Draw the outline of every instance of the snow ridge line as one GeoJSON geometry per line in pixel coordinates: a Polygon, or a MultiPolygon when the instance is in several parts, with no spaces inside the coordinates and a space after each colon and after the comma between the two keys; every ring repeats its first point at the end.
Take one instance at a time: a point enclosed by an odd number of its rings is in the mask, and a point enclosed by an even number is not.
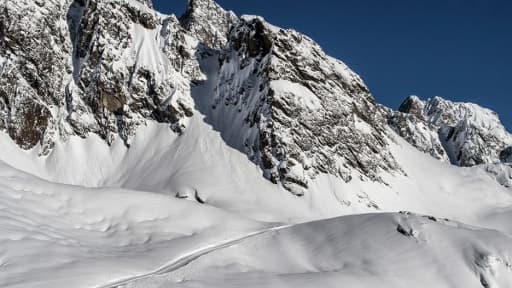
{"type": "Polygon", "coordinates": [[[130,283],[134,281],[145,279],[155,276],[161,275],[175,271],[186,266],[192,262],[203,256],[219,250],[233,246],[242,242],[250,238],[291,227],[292,225],[284,225],[258,231],[224,242],[216,244],[212,244],[190,252],[174,260],[151,272],[123,279],[104,285],[97,286],[96,288],[119,288],[119,287],[130,283]]]}

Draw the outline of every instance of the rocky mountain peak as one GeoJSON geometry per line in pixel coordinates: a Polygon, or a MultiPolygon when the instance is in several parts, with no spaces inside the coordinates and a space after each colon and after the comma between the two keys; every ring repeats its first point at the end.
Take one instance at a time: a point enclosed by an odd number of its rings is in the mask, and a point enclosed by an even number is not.
{"type": "Polygon", "coordinates": [[[215,80],[211,106],[214,110],[210,118],[218,131],[225,131],[227,142],[247,154],[251,160],[260,165],[266,177],[274,183],[279,183],[297,195],[302,195],[316,176],[323,173],[337,176],[349,182],[354,176],[381,182],[379,175],[383,171],[400,173],[400,168],[389,151],[385,128],[386,120],[362,80],[343,63],[326,55],[319,45],[308,37],[293,30],[278,28],[268,23],[261,17],[245,15],[230,29],[227,45],[218,55],[218,74],[210,78],[215,80]],[[227,124],[225,119],[239,119],[236,124],[231,121],[227,124]]]}
{"type": "Polygon", "coordinates": [[[388,124],[415,147],[440,159],[464,166],[501,161],[510,162],[511,137],[504,129],[495,113],[473,104],[450,102],[438,97],[424,101],[415,96],[408,97],[397,112],[384,109],[377,104],[361,78],[342,62],[327,55],[317,43],[297,31],[275,27],[260,17],[245,15],[239,18],[232,12],[225,10],[212,0],[190,0],[185,14],[179,20],[174,16],[164,16],[151,9],[152,1],[136,0],[45,1],[42,6],[30,0],[7,0],[0,3],[0,128],[25,150],[40,146],[42,155],[49,153],[56,142],[72,136],[86,137],[90,134],[97,134],[110,145],[118,136],[128,147],[139,128],[151,121],[168,124],[177,135],[185,133],[190,119],[198,112],[207,116],[205,121],[219,131],[226,143],[244,153],[261,168],[265,177],[298,195],[302,195],[319,174],[334,175],[348,182],[354,178],[383,182],[381,173],[403,173],[389,148],[388,124]]]}
{"type": "Polygon", "coordinates": [[[419,97],[415,96],[409,96],[400,106],[398,111],[405,113],[414,115],[420,118],[421,119],[423,119],[423,112],[425,105],[425,104],[419,97]]]}
{"type": "Polygon", "coordinates": [[[183,27],[198,39],[202,43],[212,48],[219,49],[226,45],[229,28],[239,20],[233,11],[226,11],[213,0],[189,0],[188,3],[187,9],[184,15],[180,17],[180,21],[183,27]]]}
{"type": "Polygon", "coordinates": [[[471,166],[480,164],[497,163],[506,159],[508,154],[505,150],[512,142],[512,137],[506,130],[495,112],[472,103],[453,102],[439,97],[435,97],[424,101],[415,96],[411,96],[406,99],[399,108],[399,112],[393,114],[390,120],[390,125],[403,137],[419,149],[429,153],[435,157],[444,160],[448,157],[451,163],[460,166],[471,166]]]}

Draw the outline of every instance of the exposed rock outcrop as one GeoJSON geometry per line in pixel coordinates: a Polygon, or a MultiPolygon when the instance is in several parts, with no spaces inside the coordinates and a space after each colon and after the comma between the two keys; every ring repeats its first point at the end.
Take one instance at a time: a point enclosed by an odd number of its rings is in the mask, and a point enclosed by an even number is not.
{"type": "Polygon", "coordinates": [[[481,164],[496,163],[506,158],[507,153],[505,148],[509,147],[512,143],[512,138],[501,123],[496,113],[472,103],[463,103],[453,102],[437,97],[424,101],[412,95],[400,107],[399,112],[390,113],[389,122],[391,127],[395,129],[397,133],[420,150],[428,153],[437,158],[445,160],[449,159],[451,163],[460,166],[472,166],[481,164]]]}
{"type": "Polygon", "coordinates": [[[223,48],[227,43],[227,36],[231,27],[238,22],[237,16],[231,11],[226,11],[213,0],[189,0],[186,12],[180,19],[183,27],[193,35],[196,39],[210,47],[218,49],[223,48]]]}
{"type": "Polygon", "coordinates": [[[501,162],[506,163],[511,163],[512,165],[512,146],[510,146],[501,151],[499,157],[501,162]]]}
{"type": "Polygon", "coordinates": [[[189,94],[190,79],[201,76],[197,64],[194,72],[185,54],[193,54],[192,49],[179,34],[185,34],[175,16],[165,18],[151,9],[151,1],[118,0],[56,1],[7,0],[0,3],[0,111],[1,115],[0,126],[25,150],[40,144],[42,154],[48,153],[58,137],[65,139],[70,135],[85,137],[90,133],[98,134],[109,143],[118,135],[128,144],[139,126],[150,119],[171,124],[172,129],[180,133],[186,124],[186,118],[191,116],[193,104],[189,94]],[[181,52],[179,64],[169,54],[175,55],[177,50],[181,52]],[[179,45],[176,40],[183,41],[179,45]]]}
{"type": "MultiPolygon", "coordinates": [[[[228,142],[246,152],[252,160],[261,166],[266,177],[275,183],[280,183],[297,195],[303,194],[311,180],[321,173],[336,175],[347,181],[357,175],[376,181],[381,181],[379,174],[384,171],[401,173],[401,169],[387,148],[386,119],[377,106],[369,91],[360,78],[341,62],[326,55],[316,43],[307,37],[292,30],[285,30],[270,25],[260,17],[243,16],[228,36],[228,45],[218,52],[220,64],[211,108],[219,111],[215,114],[223,118],[236,119],[238,132],[226,132],[228,142]]],[[[226,129],[222,119],[216,119],[217,125],[221,131],[226,129]]]]}

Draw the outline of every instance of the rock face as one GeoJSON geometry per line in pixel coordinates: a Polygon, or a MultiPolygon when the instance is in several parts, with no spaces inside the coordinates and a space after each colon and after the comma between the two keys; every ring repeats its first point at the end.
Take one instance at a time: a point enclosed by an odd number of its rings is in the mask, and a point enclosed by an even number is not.
{"type": "Polygon", "coordinates": [[[387,148],[386,121],[362,80],[344,64],[327,56],[317,44],[307,37],[292,30],[279,29],[267,23],[261,17],[243,16],[228,36],[228,46],[218,53],[220,61],[212,106],[220,116],[235,119],[238,123],[237,129],[247,133],[229,133],[228,141],[245,151],[251,159],[262,167],[265,176],[275,183],[279,182],[295,194],[301,195],[318,173],[333,174],[349,182],[354,174],[380,182],[379,173],[383,171],[400,172],[400,168],[387,148]]]}
{"type": "Polygon", "coordinates": [[[501,151],[499,156],[502,163],[511,163],[512,165],[512,146],[510,146],[501,151]]]}
{"type": "Polygon", "coordinates": [[[41,143],[41,154],[48,153],[58,136],[65,138],[71,135],[85,137],[90,133],[98,134],[110,143],[117,134],[128,144],[136,129],[148,120],[170,123],[175,131],[182,131],[186,119],[192,115],[192,104],[189,94],[189,79],[194,77],[186,64],[187,56],[178,64],[171,62],[176,49],[186,54],[187,44],[174,44],[183,30],[175,17],[164,18],[149,8],[152,1],[93,0],[59,1],[6,0],[0,4],[0,110],[1,116],[0,125],[22,148],[29,149],[41,143]]]}
{"type": "Polygon", "coordinates": [[[187,9],[184,15],[180,19],[182,26],[201,42],[207,46],[218,49],[223,48],[227,43],[227,37],[229,30],[238,20],[237,16],[232,11],[226,11],[212,0],[189,0],[187,9]]]}
{"type": "Polygon", "coordinates": [[[24,0],[20,1],[1,1],[0,7],[0,128],[6,131],[22,148],[27,149],[31,148],[40,142],[47,142],[58,126],[58,122],[55,117],[60,107],[65,107],[65,89],[72,67],[69,58],[72,48],[68,35],[66,20],[67,7],[59,1],[43,1],[24,0]]]}
{"type": "Polygon", "coordinates": [[[210,90],[203,87],[200,101],[208,103],[209,109],[222,116],[216,119],[217,124],[228,119],[235,120],[219,128],[228,143],[245,152],[251,160],[261,166],[264,175],[274,183],[280,183],[295,194],[302,195],[312,179],[319,173],[333,174],[348,181],[355,175],[381,182],[379,172],[401,170],[387,149],[386,120],[361,79],[341,62],[327,56],[315,42],[299,33],[274,27],[258,17],[238,17],[210,0],[189,0],[187,12],[178,20],[173,16],[164,16],[152,10],[150,1],[119,0],[46,1],[39,4],[29,0],[3,2],[0,25],[2,33],[1,70],[2,126],[21,147],[28,149],[40,144],[42,153],[48,153],[58,137],[65,139],[71,135],[85,137],[93,132],[110,143],[119,136],[128,146],[137,129],[148,121],[168,122],[176,133],[186,130],[187,118],[192,116],[194,103],[190,88],[203,86],[205,63],[214,62],[217,66],[207,82],[216,81],[210,90]],[[47,43],[46,49],[37,49],[38,43],[47,43]],[[37,15],[39,21],[30,21],[28,16],[37,15]],[[31,13],[20,12],[30,8],[31,13]]]}
{"type": "Polygon", "coordinates": [[[389,123],[400,135],[420,150],[426,152],[439,159],[448,160],[453,164],[460,166],[472,166],[482,164],[505,162],[509,161],[510,149],[512,138],[501,123],[495,112],[471,103],[461,103],[453,102],[437,97],[424,101],[412,95],[401,105],[398,112],[390,113],[389,123]]]}
{"type": "Polygon", "coordinates": [[[176,31],[179,24],[175,18],[163,19],[152,10],[135,2],[110,0],[111,1],[90,1],[86,7],[77,2],[72,5],[70,10],[82,15],[78,29],[71,35],[75,49],[72,58],[75,66],[73,81],[70,86],[67,102],[70,109],[69,122],[74,130],[83,135],[90,132],[97,133],[110,143],[117,134],[128,144],[136,129],[147,120],[151,119],[172,124],[173,131],[179,132],[185,127],[181,120],[192,115],[192,102],[187,92],[188,84],[176,65],[173,65],[163,49],[164,45],[172,41],[167,37],[174,36],[170,31],[176,31]],[[83,118],[89,118],[93,117],[94,121],[87,123],[83,118]]]}
{"type": "Polygon", "coordinates": [[[391,111],[389,111],[389,125],[403,138],[419,150],[428,154],[439,160],[448,162],[450,160],[446,151],[441,142],[437,129],[431,127],[424,121],[413,114],[391,111]]]}
{"type": "Polygon", "coordinates": [[[49,153],[56,141],[65,141],[71,136],[86,137],[91,134],[99,135],[108,143],[119,137],[128,147],[138,128],[151,121],[170,124],[170,133],[186,133],[188,119],[198,112],[207,116],[205,120],[217,129],[228,144],[245,153],[251,161],[260,166],[266,178],[297,195],[304,194],[313,180],[321,173],[333,175],[349,182],[353,177],[382,182],[382,173],[401,174],[402,170],[388,148],[390,126],[417,148],[438,158],[463,166],[468,166],[496,161],[511,162],[510,137],[492,112],[471,104],[455,103],[436,98],[425,102],[411,96],[396,113],[378,105],[361,79],[343,63],[326,55],[313,40],[295,31],[276,28],[258,16],[238,16],[223,9],[212,0],[190,0],[185,14],[179,18],[154,12],[150,0],[5,0],[0,3],[0,127],[23,149],[39,147],[41,155],[49,153]]]}

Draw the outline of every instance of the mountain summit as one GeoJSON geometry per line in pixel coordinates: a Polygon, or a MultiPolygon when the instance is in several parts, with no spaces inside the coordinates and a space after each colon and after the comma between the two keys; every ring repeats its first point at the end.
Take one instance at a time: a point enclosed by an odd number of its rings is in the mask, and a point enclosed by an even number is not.
{"type": "Polygon", "coordinates": [[[227,36],[230,28],[238,22],[238,17],[231,11],[226,11],[215,2],[212,0],[190,0],[188,3],[187,9],[184,15],[180,17],[180,22],[184,29],[185,29],[195,36],[201,42],[210,47],[219,49],[225,46],[228,41],[227,36]]]}
{"type": "Polygon", "coordinates": [[[496,113],[472,103],[461,103],[453,102],[437,97],[423,101],[414,95],[405,100],[399,108],[399,112],[392,116],[391,126],[395,128],[399,134],[407,139],[420,150],[428,152],[437,158],[449,161],[454,165],[463,166],[471,166],[489,163],[499,163],[501,153],[512,145],[512,138],[500,121],[496,113]],[[418,139],[431,138],[430,143],[421,143],[418,139]]]}

